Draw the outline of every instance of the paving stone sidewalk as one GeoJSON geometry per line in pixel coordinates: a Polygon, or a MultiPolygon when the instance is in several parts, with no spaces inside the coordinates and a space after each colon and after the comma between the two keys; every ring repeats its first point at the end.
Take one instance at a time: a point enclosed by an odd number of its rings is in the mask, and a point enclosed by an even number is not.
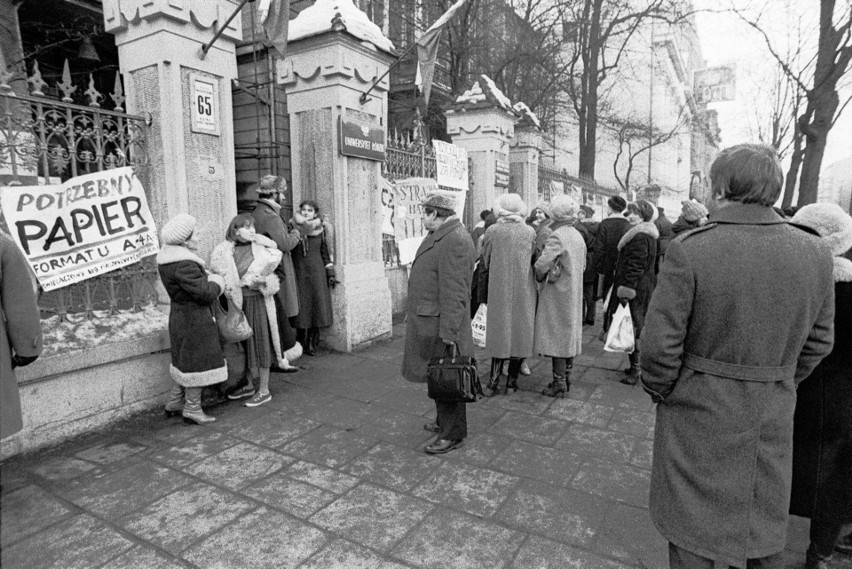
{"type": "MultiPolygon", "coordinates": [[[[584,354],[575,360],[570,397],[557,401],[538,394],[551,374],[549,360],[530,359],[533,374],[520,379],[520,392],[468,405],[469,437],[462,449],[440,456],[427,456],[422,449],[432,438],[421,426],[435,415],[423,385],[410,384],[399,377],[405,325],[394,327],[394,339],[355,354],[324,353],[298,361],[305,368],[297,374],[273,375],[271,403],[251,410],[234,401],[210,410],[219,420],[209,427],[191,426],[153,411],[51,449],[2,462],[1,560],[3,569],[68,569],[285,568],[316,569],[491,568],[666,569],[666,544],[652,525],[647,511],[654,419],[652,403],[640,388],[618,384],[627,356],[603,352],[592,328],[586,328],[584,354]]],[[[801,568],[807,543],[807,520],[794,517],[788,534],[788,568],[801,568]]],[[[850,558],[837,558],[831,569],[852,569],[850,558]]]]}

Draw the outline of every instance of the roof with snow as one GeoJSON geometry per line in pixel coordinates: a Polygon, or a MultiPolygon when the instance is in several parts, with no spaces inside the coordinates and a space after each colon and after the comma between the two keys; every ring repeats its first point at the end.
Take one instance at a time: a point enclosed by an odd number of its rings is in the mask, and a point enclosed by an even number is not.
{"type": "Polygon", "coordinates": [[[346,28],[346,32],[361,40],[368,42],[380,49],[390,53],[394,53],[394,47],[392,43],[382,32],[378,26],[369,20],[368,16],[354,5],[352,0],[317,0],[313,5],[303,10],[296,18],[289,22],[288,41],[293,41],[321,34],[332,30],[333,21],[339,14],[339,19],[346,28]]]}
{"type": "Polygon", "coordinates": [[[478,81],[474,83],[472,87],[457,98],[454,105],[455,108],[466,109],[481,108],[493,106],[510,112],[514,112],[511,101],[503,93],[489,77],[483,74],[478,81]]]}

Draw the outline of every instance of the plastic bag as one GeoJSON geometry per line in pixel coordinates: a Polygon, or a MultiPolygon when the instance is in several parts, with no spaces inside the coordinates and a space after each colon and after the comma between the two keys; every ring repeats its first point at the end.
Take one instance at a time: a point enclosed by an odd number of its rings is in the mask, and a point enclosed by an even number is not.
{"type": "Polygon", "coordinates": [[[471,323],[473,340],[474,344],[478,347],[485,348],[486,344],[487,305],[483,303],[479,305],[476,313],[471,323]]]}
{"type": "Polygon", "coordinates": [[[632,319],[628,304],[619,304],[613,316],[604,347],[604,351],[632,353],[635,347],[635,337],[632,319]]]}

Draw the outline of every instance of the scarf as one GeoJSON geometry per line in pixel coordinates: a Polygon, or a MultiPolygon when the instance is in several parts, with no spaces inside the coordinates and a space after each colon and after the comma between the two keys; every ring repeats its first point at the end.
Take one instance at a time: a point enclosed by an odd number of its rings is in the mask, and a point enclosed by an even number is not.
{"type": "Polygon", "coordinates": [[[207,264],[192,251],[186,247],[182,245],[162,244],[156,258],[158,265],[163,265],[181,261],[191,261],[197,263],[203,267],[207,264]]]}
{"type": "Polygon", "coordinates": [[[518,214],[510,214],[502,214],[497,218],[497,223],[521,223],[525,222],[524,217],[518,214]]]}
{"type": "Polygon", "coordinates": [[[619,251],[637,235],[643,233],[650,236],[655,240],[659,238],[659,229],[651,222],[645,222],[643,221],[631,227],[622,237],[619,242],[617,247],[619,251]]]}

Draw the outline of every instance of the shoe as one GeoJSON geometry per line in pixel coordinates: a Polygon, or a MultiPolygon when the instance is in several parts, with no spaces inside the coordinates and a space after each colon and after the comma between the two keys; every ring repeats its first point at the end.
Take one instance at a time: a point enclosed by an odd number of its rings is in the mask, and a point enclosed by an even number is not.
{"type": "Polygon", "coordinates": [[[258,392],[249,400],[243,404],[247,407],[256,407],[264,404],[271,401],[272,397],[270,392],[262,393],[258,392]]]}
{"type": "Polygon", "coordinates": [[[229,394],[227,397],[230,400],[236,400],[240,399],[254,396],[256,392],[252,385],[246,385],[229,394]]]}
{"type": "Polygon", "coordinates": [[[594,326],[594,320],[584,320],[583,323],[583,325],[588,326],[594,326]]]}
{"type": "Polygon", "coordinates": [[[443,454],[460,447],[463,443],[463,440],[458,440],[456,441],[444,439],[439,439],[424,448],[425,452],[429,454],[443,454]]]}
{"type": "Polygon", "coordinates": [[[527,376],[531,376],[531,371],[527,363],[523,362],[521,365],[520,370],[520,374],[527,376]]]}
{"type": "Polygon", "coordinates": [[[555,379],[544,388],[541,393],[546,396],[551,397],[555,397],[564,398],[569,389],[565,380],[561,378],[559,379],[555,379]]]}
{"type": "Polygon", "coordinates": [[[515,394],[518,390],[517,378],[508,378],[507,380],[506,391],[507,395],[510,390],[515,394]]]}
{"type": "Polygon", "coordinates": [[[205,414],[202,410],[192,412],[184,410],[182,414],[185,423],[194,423],[199,425],[203,425],[211,423],[216,421],[216,418],[205,414]]]}
{"type": "Polygon", "coordinates": [[[598,338],[600,341],[605,343],[607,338],[607,331],[602,329],[598,336],[598,338]]]}
{"type": "Polygon", "coordinates": [[[438,422],[430,422],[423,425],[423,428],[428,431],[436,433],[440,432],[440,428],[437,423],[438,422]]]}
{"type": "Polygon", "coordinates": [[[850,533],[844,537],[841,537],[837,542],[835,546],[835,550],[846,555],[852,555],[852,533],[850,533]]]}
{"type": "Polygon", "coordinates": [[[641,369],[637,366],[632,366],[630,370],[627,371],[627,376],[621,379],[620,382],[625,385],[634,386],[638,383],[641,377],[641,369]]]}
{"type": "Polygon", "coordinates": [[[496,395],[500,394],[499,381],[500,383],[500,376],[490,379],[484,391],[485,397],[492,397],[496,395]]]}
{"type": "Polygon", "coordinates": [[[299,367],[291,366],[286,368],[282,368],[276,365],[270,367],[270,371],[276,373],[295,373],[299,371],[299,367]]]}
{"type": "Polygon", "coordinates": [[[181,406],[171,407],[168,405],[165,406],[165,413],[166,417],[174,417],[182,414],[183,410],[183,404],[179,405],[181,406]]]}

